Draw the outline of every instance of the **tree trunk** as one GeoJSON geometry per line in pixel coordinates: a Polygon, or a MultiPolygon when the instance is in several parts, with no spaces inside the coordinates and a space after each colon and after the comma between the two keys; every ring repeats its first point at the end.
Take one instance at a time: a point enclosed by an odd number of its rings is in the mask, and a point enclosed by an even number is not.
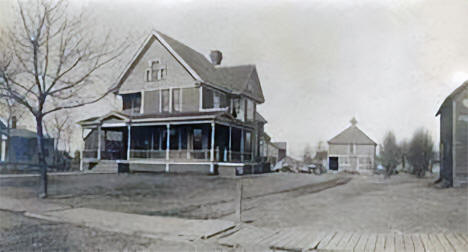
{"type": "Polygon", "coordinates": [[[41,115],[36,116],[37,139],[37,149],[38,159],[40,171],[40,192],[39,197],[42,198],[46,198],[47,196],[47,165],[45,159],[44,143],[43,128],[43,116],[41,115]]]}

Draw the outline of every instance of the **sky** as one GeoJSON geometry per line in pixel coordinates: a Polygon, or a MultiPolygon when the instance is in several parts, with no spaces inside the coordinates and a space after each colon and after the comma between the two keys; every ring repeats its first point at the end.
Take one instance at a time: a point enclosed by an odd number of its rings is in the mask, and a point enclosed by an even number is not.
{"type": "MultiPolygon", "coordinates": [[[[434,115],[446,96],[468,78],[468,0],[284,0],[217,1],[211,0],[136,0],[132,1],[116,0],[72,0],[72,7],[80,6],[89,13],[95,26],[123,36],[131,36],[135,47],[130,49],[131,54],[153,28],[182,42],[200,52],[208,54],[210,50],[218,49],[223,52],[223,66],[243,64],[256,64],[266,102],[256,108],[269,121],[265,129],[274,141],[288,141],[288,153],[294,157],[300,157],[306,145],[316,146],[319,141],[327,141],[347,127],[351,118],[356,117],[359,127],[378,143],[382,142],[386,132],[391,129],[398,139],[408,139],[419,126],[428,129],[437,144],[439,140],[439,118],[434,115]]],[[[78,111],[79,116],[86,117],[107,112],[106,101],[78,111]]],[[[0,9],[0,20],[9,18],[8,14],[0,9]]],[[[7,6],[10,0],[0,0],[0,7],[7,6]]]]}

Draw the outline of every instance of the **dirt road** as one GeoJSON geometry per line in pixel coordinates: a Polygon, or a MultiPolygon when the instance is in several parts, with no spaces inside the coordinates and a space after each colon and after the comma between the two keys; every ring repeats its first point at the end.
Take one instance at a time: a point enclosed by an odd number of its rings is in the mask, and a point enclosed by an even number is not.
{"type": "Polygon", "coordinates": [[[297,195],[288,199],[267,202],[261,206],[248,210],[243,213],[244,218],[252,220],[254,225],[261,227],[292,227],[301,226],[321,230],[368,232],[443,232],[447,231],[456,232],[468,232],[468,188],[437,189],[429,185],[435,178],[418,179],[410,175],[401,174],[386,180],[379,176],[353,176],[352,180],[345,185],[328,189],[319,193],[297,195]]]}

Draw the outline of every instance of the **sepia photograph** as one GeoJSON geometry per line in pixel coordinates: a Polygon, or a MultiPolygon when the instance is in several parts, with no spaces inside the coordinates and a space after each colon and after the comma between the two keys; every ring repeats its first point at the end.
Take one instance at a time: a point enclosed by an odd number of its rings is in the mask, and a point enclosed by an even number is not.
{"type": "Polygon", "coordinates": [[[468,0],[51,0],[0,0],[0,251],[203,251],[467,252],[468,245],[468,0]]]}

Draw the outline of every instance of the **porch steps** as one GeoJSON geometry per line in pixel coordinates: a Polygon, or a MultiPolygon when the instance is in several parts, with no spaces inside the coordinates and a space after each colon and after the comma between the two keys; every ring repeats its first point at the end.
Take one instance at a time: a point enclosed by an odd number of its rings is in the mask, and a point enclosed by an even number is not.
{"type": "Polygon", "coordinates": [[[90,169],[89,169],[84,172],[91,173],[117,173],[118,171],[118,165],[115,160],[101,160],[90,169]]]}

